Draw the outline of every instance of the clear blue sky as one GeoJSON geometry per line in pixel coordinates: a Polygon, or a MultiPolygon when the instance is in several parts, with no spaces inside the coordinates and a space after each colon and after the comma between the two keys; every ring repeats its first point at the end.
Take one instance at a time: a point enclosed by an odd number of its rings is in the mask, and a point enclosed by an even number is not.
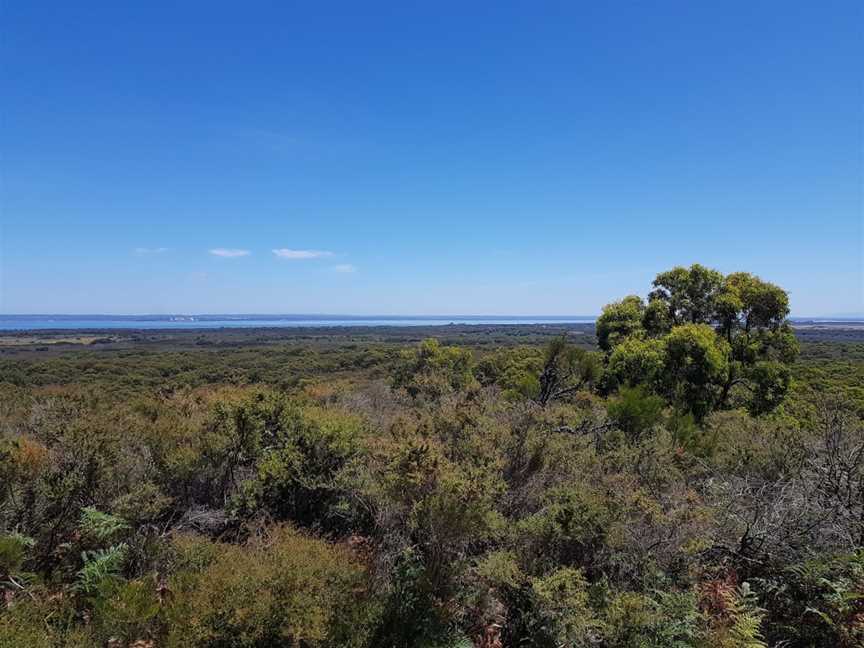
{"type": "Polygon", "coordinates": [[[2,203],[0,313],[128,313],[595,314],[603,304],[630,292],[645,293],[656,271],[698,261],[725,271],[750,270],[790,290],[794,315],[862,312],[862,84],[864,5],[860,0],[815,2],[346,2],[52,2],[6,0],[1,17],[2,203]]]}

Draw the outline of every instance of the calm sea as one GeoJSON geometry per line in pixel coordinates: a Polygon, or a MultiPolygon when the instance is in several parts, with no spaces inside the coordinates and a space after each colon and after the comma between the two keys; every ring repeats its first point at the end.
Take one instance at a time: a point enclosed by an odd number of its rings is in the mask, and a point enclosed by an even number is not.
{"type": "Polygon", "coordinates": [[[401,317],[283,316],[139,316],[51,316],[5,315],[0,317],[0,330],[77,329],[172,329],[286,327],[338,327],[361,326],[428,326],[457,324],[466,325],[496,325],[587,323],[593,322],[596,318],[587,316],[559,317],[473,317],[469,316],[401,317]]]}

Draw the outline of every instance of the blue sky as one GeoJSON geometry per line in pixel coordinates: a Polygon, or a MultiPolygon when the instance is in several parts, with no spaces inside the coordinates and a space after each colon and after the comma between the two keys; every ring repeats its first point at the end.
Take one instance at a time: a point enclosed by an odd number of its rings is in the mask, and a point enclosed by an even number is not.
{"type": "Polygon", "coordinates": [[[724,271],[750,270],[789,289],[794,315],[864,312],[862,217],[862,4],[858,2],[357,2],[49,2],[11,0],[2,7],[0,313],[140,313],[595,314],[608,300],[647,291],[654,274],[673,265],[701,262],[724,271]]]}

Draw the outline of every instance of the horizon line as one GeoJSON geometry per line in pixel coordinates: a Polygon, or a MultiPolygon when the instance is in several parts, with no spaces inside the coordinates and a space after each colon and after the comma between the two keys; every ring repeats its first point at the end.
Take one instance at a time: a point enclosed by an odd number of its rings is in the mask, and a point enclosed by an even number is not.
{"type": "MultiPolygon", "coordinates": [[[[463,319],[525,319],[529,318],[540,319],[596,319],[600,314],[459,314],[455,313],[433,314],[418,314],[380,313],[368,314],[313,312],[307,313],[217,312],[192,313],[188,312],[148,313],[88,313],[0,313],[0,318],[47,318],[51,317],[64,318],[166,318],[174,317],[221,318],[308,318],[375,319],[446,319],[450,318],[463,319]]],[[[864,319],[864,313],[841,313],[843,314],[789,315],[788,319],[796,320],[807,319],[864,319]]]]}

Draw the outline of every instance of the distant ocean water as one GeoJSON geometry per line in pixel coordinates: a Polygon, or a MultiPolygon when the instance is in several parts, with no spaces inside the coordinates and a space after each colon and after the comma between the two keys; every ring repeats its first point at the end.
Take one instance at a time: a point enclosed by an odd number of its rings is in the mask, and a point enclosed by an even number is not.
{"type": "Polygon", "coordinates": [[[595,321],[596,317],[586,316],[487,317],[479,316],[436,316],[420,317],[370,316],[360,317],[323,315],[319,316],[269,316],[263,315],[235,316],[213,315],[190,316],[178,315],[171,316],[49,315],[0,315],[0,331],[51,330],[126,329],[194,329],[280,327],[339,327],[362,326],[430,326],[455,324],[466,325],[495,325],[589,323],[595,321]]]}
{"type": "MultiPolygon", "coordinates": [[[[402,327],[407,326],[481,325],[550,325],[572,323],[594,323],[596,316],[524,316],[520,317],[490,316],[372,316],[306,315],[215,315],[152,315],[130,316],[102,315],[0,315],[0,331],[123,329],[195,329],[248,328],[353,327],[380,326],[402,327]]],[[[864,317],[836,317],[832,318],[791,318],[794,324],[800,326],[864,326],[864,317]]]]}

